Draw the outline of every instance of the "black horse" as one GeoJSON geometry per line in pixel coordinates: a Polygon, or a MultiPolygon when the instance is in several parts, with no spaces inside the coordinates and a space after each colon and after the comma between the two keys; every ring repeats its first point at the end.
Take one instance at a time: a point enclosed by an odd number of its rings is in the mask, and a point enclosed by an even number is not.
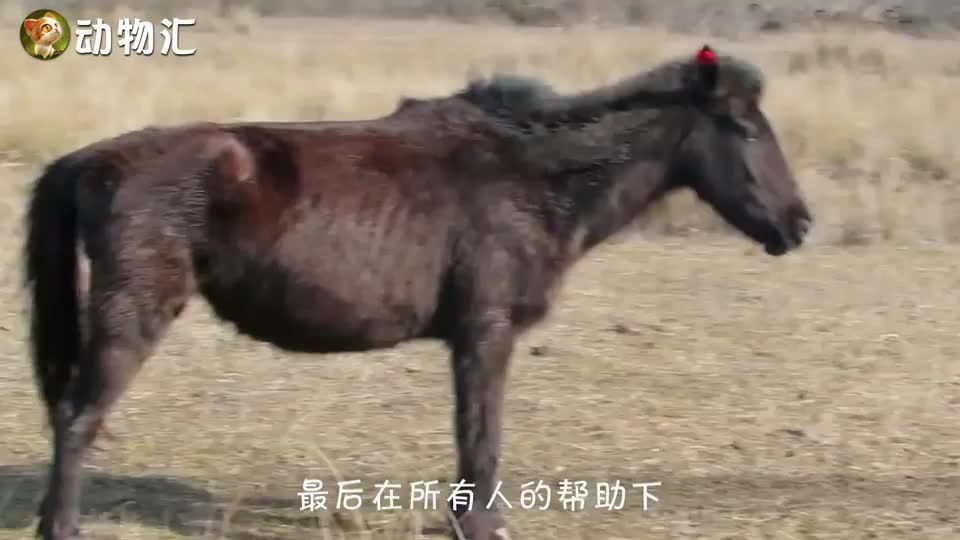
{"type": "MultiPolygon", "coordinates": [[[[314,353],[373,350],[415,339],[440,339],[450,347],[456,398],[455,420],[460,478],[473,486],[475,500],[489,500],[497,482],[505,376],[516,337],[544,317],[564,274],[577,260],[643,212],[650,202],[677,188],[691,188],[734,227],[778,256],[800,245],[812,219],[760,104],[764,81],[759,70],[741,59],[717,56],[706,46],[696,57],[668,62],[615,85],[572,96],[560,96],[541,83],[511,77],[475,82],[453,96],[406,101],[386,118],[353,122],[202,124],[141,130],[89,145],[53,161],[35,184],[27,216],[26,277],[32,292],[32,350],[37,378],[54,433],[53,464],[37,532],[47,540],[77,539],[81,462],[109,411],[188,300],[198,293],[240,332],[289,350],[314,353]],[[89,279],[77,272],[81,263],[89,263],[89,279]]],[[[494,509],[456,512],[461,530],[470,539],[508,538],[505,522],[494,509]]]]}

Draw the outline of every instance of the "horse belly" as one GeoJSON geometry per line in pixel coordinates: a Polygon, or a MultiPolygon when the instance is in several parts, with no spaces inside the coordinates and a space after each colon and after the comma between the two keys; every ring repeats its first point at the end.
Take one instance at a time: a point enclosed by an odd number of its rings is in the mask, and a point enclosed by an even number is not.
{"type": "Polygon", "coordinates": [[[299,352],[351,352],[390,347],[422,334],[431,322],[436,308],[440,277],[428,264],[417,273],[382,264],[364,269],[350,265],[322,264],[297,266],[293,268],[255,262],[253,258],[233,255],[212,266],[204,279],[200,279],[200,289],[218,317],[234,324],[238,332],[287,350],[299,352]]]}
{"type": "MultiPolygon", "coordinates": [[[[448,258],[449,220],[455,209],[419,192],[412,195],[399,178],[345,169],[341,173],[350,183],[336,176],[304,175],[300,180],[302,192],[273,214],[263,215],[260,199],[225,200],[220,204],[227,209],[211,220],[211,269],[206,289],[200,287],[220,316],[233,322],[240,332],[289,350],[312,352],[355,351],[386,347],[423,334],[432,321],[448,258]]],[[[330,170],[317,164],[309,164],[317,170],[330,170]]]]}

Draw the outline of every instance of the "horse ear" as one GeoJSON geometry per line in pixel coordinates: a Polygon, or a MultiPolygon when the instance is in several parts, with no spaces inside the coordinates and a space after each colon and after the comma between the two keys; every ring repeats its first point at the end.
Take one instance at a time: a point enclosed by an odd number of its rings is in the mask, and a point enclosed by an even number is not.
{"type": "Polygon", "coordinates": [[[695,61],[697,72],[697,81],[702,91],[708,94],[713,94],[717,87],[718,73],[718,67],[716,55],[709,45],[704,45],[698,52],[695,57],[695,61]]]}

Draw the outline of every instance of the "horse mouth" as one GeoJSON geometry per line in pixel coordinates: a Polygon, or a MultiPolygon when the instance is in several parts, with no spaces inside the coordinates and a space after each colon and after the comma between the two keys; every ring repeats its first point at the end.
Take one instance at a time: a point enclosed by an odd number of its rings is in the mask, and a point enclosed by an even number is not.
{"type": "Polygon", "coordinates": [[[714,207],[722,219],[756,243],[763,246],[765,252],[772,256],[782,256],[795,249],[800,248],[812,226],[813,222],[808,212],[804,209],[785,219],[770,219],[767,212],[758,206],[752,206],[745,209],[719,205],[714,207]]]}
{"type": "Polygon", "coordinates": [[[771,235],[764,243],[764,248],[766,253],[773,256],[781,256],[800,247],[803,243],[805,237],[809,231],[812,225],[812,220],[803,217],[790,226],[784,228],[776,227],[776,233],[771,235]]]}
{"type": "Polygon", "coordinates": [[[786,242],[780,241],[773,242],[768,242],[764,244],[764,249],[767,254],[773,256],[781,256],[786,254],[791,248],[788,247],[786,242]]]}

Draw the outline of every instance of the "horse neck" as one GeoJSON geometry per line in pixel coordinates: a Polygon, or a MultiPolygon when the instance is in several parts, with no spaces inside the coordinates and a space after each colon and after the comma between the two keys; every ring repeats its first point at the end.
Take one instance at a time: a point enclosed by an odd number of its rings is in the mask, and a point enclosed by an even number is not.
{"type": "Polygon", "coordinates": [[[667,173],[671,158],[690,126],[692,119],[687,109],[652,109],[631,113],[612,114],[597,118],[592,124],[556,129],[536,144],[539,151],[547,151],[555,157],[547,171],[551,193],[546,211],[555,225],[554,232],[563,248],[560,255],[571,263],[628,225],[652,203],[671,189],[667,173]]]}

